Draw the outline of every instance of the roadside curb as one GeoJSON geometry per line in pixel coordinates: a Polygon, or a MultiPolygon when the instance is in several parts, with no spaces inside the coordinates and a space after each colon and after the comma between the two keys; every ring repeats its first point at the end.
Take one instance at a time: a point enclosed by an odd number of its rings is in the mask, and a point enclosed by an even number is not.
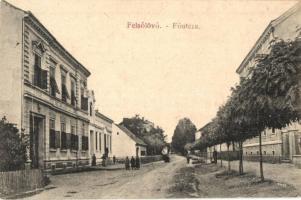
{"type": "Polygon", "coordinates": [[[24,198],[24,197],[33,195],[41,192],[45,190],[44,188],[37,188],[37,189],[29,191],[23,192],[16,194],[9,195],[3,196],[0,197],[0,199],[15,199],[24,198]]]}

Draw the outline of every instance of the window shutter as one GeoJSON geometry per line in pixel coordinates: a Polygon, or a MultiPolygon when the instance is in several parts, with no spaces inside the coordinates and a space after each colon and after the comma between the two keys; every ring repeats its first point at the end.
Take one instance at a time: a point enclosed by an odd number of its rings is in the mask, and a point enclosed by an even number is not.
{"type": "Polygon", "coordinates": [[[81,109],[88,111],[88,98],[86,98],[83,96],[81,96],[81,109]]]}
{"type": "Polygon", "coordinates": [[[62,87],[63,91],[62,92],[64,93],[62,94],[66,96],[66,98],[70,99],[70,96],[68,92],[67,88],[65,84],[63,84],[62,87]]]}
{"type": "Polygon", "coordinates": [[[55,90],[56,93],[60,94],[60,92],[56,81],[54,77],[50,76],[50,84],[53,90],[55,90]]]}
{"type": "Polygon", "coordinates": [[[71,134],[70,133],[66,133],[66,147],[67,149],[71,149],[71,134]]]}
{"type": "Polygon", "coordinates": [[[85,138],[86,137],[82,136],[82,150],[85,150],[85,138]]]}
{"type": "Polygon", "coordinates": [[[66,133],[65,132],[61,132],[61,149],[66,149],[67,148],[66,137],[66,133]]]}
{"type": "Polygon", "coordinates": [[[49,142],[50,148],[56,148],[55,140],[56,134],[55,135],[55,130],[51,129],[50,130],[50,135],[49,142]]]}
{"type": "Polygon", "coordinates": [[[55,146],[56,148],[60,148],[61,146],[61,142],[60,131],[56,131],[55,134],[55,146]]]}
{"type": "Polygon", "coordinates": [[[75,135],[75,150],[76,150],[80,149],[78,147],[79,142],[79,138],[78,135],[75,135]]]}
{"type": "Polygon", "coordinates": [[[48,72],[45,70],[41,70],[41,88],[43,89],[47,89],[48,82],[47,79],[48,72]]]}

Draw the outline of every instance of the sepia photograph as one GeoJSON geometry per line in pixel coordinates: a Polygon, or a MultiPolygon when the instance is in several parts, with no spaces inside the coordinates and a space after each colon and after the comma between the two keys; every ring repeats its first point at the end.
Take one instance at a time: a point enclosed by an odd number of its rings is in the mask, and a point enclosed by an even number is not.
{"type": "Polygon", "coordinates": [[[295,0],[141,0],[0,0],[0,199],[50,200],[55,199],[172,199],[195,198],[301,198],[301,1],[295,0]]]}

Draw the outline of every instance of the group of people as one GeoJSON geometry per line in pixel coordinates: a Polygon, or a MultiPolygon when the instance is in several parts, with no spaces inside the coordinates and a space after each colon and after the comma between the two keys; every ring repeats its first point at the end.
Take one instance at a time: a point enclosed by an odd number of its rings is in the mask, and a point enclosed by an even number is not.
{"type": "Polygon", "coordinates": [[[132,170],[136,169],[140,169],[140,159],[138,155],[135,159],[132,155],[131,159],[129,159],[128,155],[125,160],[125,169],[128,170],[132,169],[132,170]]]}

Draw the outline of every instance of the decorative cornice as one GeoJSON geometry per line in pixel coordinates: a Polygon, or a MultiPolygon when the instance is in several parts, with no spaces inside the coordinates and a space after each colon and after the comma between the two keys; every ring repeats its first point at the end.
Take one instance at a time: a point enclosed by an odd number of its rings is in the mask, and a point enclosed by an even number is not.
{"type": "Polygon", "coordinates": [[[301,1],[285,12],[277,18],[276,19],[271,21],[264,31],[258,39],[250,51],[239,66],[236,71],[239,75],[240,74],[250,61],[252,59],[256,56],[256,52],[259,50],[269,37],[272,32],[272,36],[274,39],[274,30],[277,25],[281,23],[289,17],[299,9],[300,9],[301,5],[301,1]]]}
{"type": "Polygon", "coordinates": [[[113,120],[112,120],[99,112],[100,111],[95,110],[95,116],[96,116],[110,123],[113,123],[113,120]]]}
{"type": "Polygon", "coordinates": [[[250,61],[252,59],[256,56],[256,52],[258,52],[258,51],[267,40],[272,32],[274,31],[274,27],[270,23],[266,28],[265,30],[256,42],[250,51],[244,59],[236,71],[239,75],[242,71],[247,65],[250,61]]]}
{"type": "Polygon", "coordinates": [[[31,12],[27,12],[28,15],[24,17],[25,22],[27,23],[33,28],[47,41],[49,45],[57,51],[69,62],[74,66],[83,72],[87,77],[90,76],[91,73],[80,63],[59,43],[56,39],[39,21],[31,12]]]}
{"type": "Polygon", "coordinates": [[[28,98],[40,103],[44,105],[49,107],[54,110],[65,114],[69,116],[73,117],[77,119],[80,119],[84,121],[89,123],[89,119],[87,118],[85,118],[81,116],[74,113],[71,113],[63,109],[59,108],[44,100],[38,97],[32,95],[32,94],[25,92],[24,95],[25,98],[28,98]]]}

